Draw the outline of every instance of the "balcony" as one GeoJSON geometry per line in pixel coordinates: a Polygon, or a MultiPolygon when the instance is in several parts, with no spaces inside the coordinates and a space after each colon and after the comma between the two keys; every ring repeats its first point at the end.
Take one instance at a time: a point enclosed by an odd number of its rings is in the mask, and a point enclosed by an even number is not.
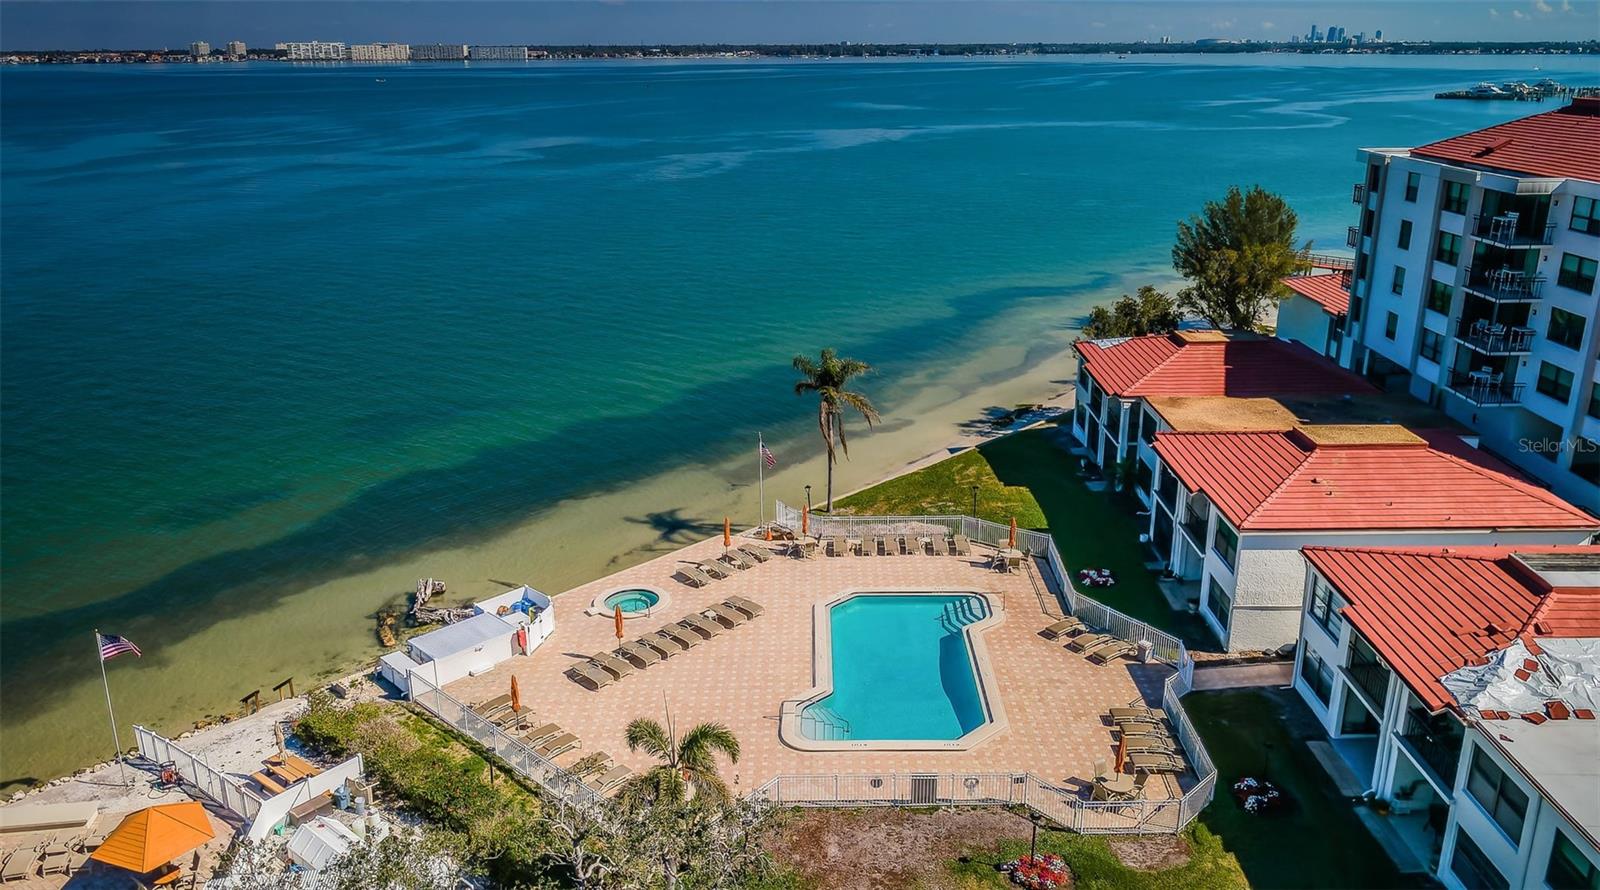
{"type": "Polygon", "coordinates": [[[1449,385],[1450,391],[1480,407],[1490,407],[1512,405],[1520,402],[1525,384],[1519,383],[1506,383],[1499,379],[1500,374],[1480,372],[1456,373],[1451,374],[1449,385]]]}
{"type": "Polygon", "coordinates": [[[1400,737],[1407,747],[1430,772],[1437,788],[1448,790],[1453,788],[1463,741],[1463,728],[1461,723],[1446,713],[1433,715],[1418,707],[1408,709],[1400,737]]]}
{"type": "Polygon", "coordinates": [[[1526,302],[1539,300],[1545,280],[1544,276],[1504,269],[1487,269],[1469,268],[1465,286],[1468,291],[1485,298],[1498,302],[1526,302]]]}
{"type": "Polygon", "coordinates": [[[1361,239],[1361,234],[1357,226],[1351,226],[1347,228],[1347,237],[1346,242],[1348,247],[1353,248],[1359,248],[1361,239]]]}
{"type": "Polygon", "coordinates": [[[1480,214],[1474,217],[1473,235],[1482,241],[1506,248],[1519,248],[1549,245],[1553,242],[1555,226],[1552,222],[1538,226],[1515,212],[1496,215],[1480,214]]]}
{"type": "Polygon", "coordinates": [[[1352,198],[1352,203],[1359,205],[1364,203],[1368,194],[1366,185],[1361,183],[1357,183],[1353,185],[1352,198]]]}
{"type": "Polygon", "coordinates": [[[1517,326],[1508,327],[1500,324],[1492,324],[1482,319],[1470,323],[1463,318],[1456,335],[1457,340],[1483,355],[1498,356],[1529,354],[1536,331],[1532,328],[1517,326]]]}
{"type": "Polygon", "coordinates": [[[1382,713],[1387,695],[1388,685],[1391,672],[1378,661],[1357,658],[1353,652],[1351,663],[1344,668],[1347,679],[1364,695],[1368,702],[1376,708],[1378,714],[1382,713]]]}

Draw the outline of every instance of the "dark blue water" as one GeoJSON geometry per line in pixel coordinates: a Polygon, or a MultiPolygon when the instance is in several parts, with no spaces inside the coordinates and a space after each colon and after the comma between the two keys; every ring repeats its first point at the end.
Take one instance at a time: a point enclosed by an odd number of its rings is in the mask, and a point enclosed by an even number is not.
{"type": "MultiPolygon", "coordinates": [[[[1260,57],[1225,59],[623,64],[536,64],[501,67],[292,67],[284,65],[7,68],[0,73],[0,353],[4,606],[0,621],[6,779],[50,775],[103,752],[90,628],[126,632],[152,654],[115,668],[125,718],[174,726],[287,674],[315,672],[371,649],[368,612],[407,583],[370,584],[361,574],[437,552],[479,585],[508,573],[536,584],[605,565],[534,543],[491,556],[470,549],[564,503],[726,458],[763,430],[788,461],[815,453],[813,421],[789,394],[791,355],[830,345],[879,365],[872,391],[890,419],[926,385],[959,390],[985,381],[940,374],[948,363],[995,343],[978,323],[1026,316],[1004,338],[1028,356],[1112,289],[1166,277],[1174,222],[1234,183],[1260,183],[1287,195],[1317,243],[1341,245],[1358,146],[1413,144],[1536,110],[1516,103],[1439,103],[1433,91],[1536,74],[1510,61],[1475,59],[1321,59],[1260,57]]],[[[652,503],[627,516],[585,516],[598,532],[638,520],[677,534],[676,503],[652,503]]],[[[1587,81],[1581,65],[1540,57],[1544,75],[1587,81]]]]}

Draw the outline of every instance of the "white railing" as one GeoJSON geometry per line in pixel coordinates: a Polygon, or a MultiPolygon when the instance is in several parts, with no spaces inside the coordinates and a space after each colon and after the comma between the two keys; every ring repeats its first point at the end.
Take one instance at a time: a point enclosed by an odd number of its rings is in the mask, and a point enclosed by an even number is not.
{"type": "MultiPolygon", "coordinates": [[[[1012,803],[1025,805],[1060,825],[1082,833],[1176,833],[1192,821],[1214,797],[1216,768],[1182,706],[1181,697],[1192,689],[1194,662],[1180,638],[1127,615],[1077,591],[1053,538],[1047,533],[1017,529],[1016,547],[1041,560],[1059,592],[1066,612],[1107,633],[1130,642],[1150,644],[1153,658],[1175,668],[1163,685],[1161,703],[1198,782],[1180,797],[1117,802],[1085,801],[1075,791],[1059,787],[1030,774],[950,773],[785,775],[773,779],[754,792],[777,804],[816,806],[903,806],[1012,803]],[[1008,776],[1015,789],[1007,797],[939,793],[941,789],[966,790],[971,782],[985,791],[994,789],[998,776],[1008,776]],[[923,803],[931,786],[938,800],[923,803]]],[[[926,533],[942,529],[992,547],[1010,542],[1011,527],[968,516],[808,516],[808,531],[815,536],[926,533]]],[[[774,521],[797,531],[802,525],[802,512],[778,501],[774,521]]]]}
{"type": "Polygon", "coordinates": [[[169,763],[186,782],[231,812],[245,820],[253,820],[261,807],[261,801],[235,780],[184,749],[174,742],[139,725],[134,725],[138,748],[142,757],[158,766],[169,763]]]}
{"type": "Polygon", "coordinates": [[[410,674],[411,700],[441,720],[494,753],[520,775],[536,783],[553,795],[573,805],[599,808],[604,802],[603,796],[589,787],[577,776],[539,754],[434,685],[419,672],[410,674]]]}

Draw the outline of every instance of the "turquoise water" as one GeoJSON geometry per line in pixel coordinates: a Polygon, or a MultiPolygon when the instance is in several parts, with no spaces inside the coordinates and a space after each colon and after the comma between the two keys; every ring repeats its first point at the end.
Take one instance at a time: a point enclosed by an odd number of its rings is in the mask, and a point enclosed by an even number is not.
{"type": "Polygon", "coordinates": [[[106,753],[92,627],[129,635],[147,654],[111,665],[120,718],[174,729],[289,675],[307,676],[375,651],[369,614],[428,574],[486,595],[523,581],[554,590],[608,570],[607,543],[634,529],[660,530],[660,547],[715,533],[729,502],[753,497],[754,463],[720,478],[703,506],[646,501],[582,521],[593,554],[530,539],[517,551],[472,549],[574,504],[743,454],[760,429],[786,466],[817,453],[813,416],[791,394],[790,356],[831,345],[880,367],[868,384],[893,434],[907,419],[895,412],[926,388],[965,390],[1026,375],[1096,300],[1166,276],[1174,221],[1237,182],[1281,190],[1300,211],[1304,236],[1341,246],[1358,146],[1414,144],[1537,110],[1521,103],[1435,102],[1432,92],[1491,79],[1594,79],[1593,60],[1248,58],[960,60],[847,63],[530,64],[525,66],[295,67],[285,65],[4,67],[0,74],[0,575],[1,781],[51,776],[106,753]],[[975,379],[941,370],[992,342],[998,328],[1015,356],[975,379]],[[408,560],[425,564],[377,585],[363,574],[408,560]]]}
{"type": "Polygon", "coordinates": [[[802,731],[812,738],[831,740],[954,740],[977,728],[989,719],[963,628],[988,616],[988,604],[980,597],[964,594],[930,595],[859,595],[831,607],[832,693],[802,710],[802,731]]]}
{"type": "Polygon", "coordinates": [[[636,613],[647,612],[659,602],[659,595],[653,591],[645,589],[620,591],[609,595],[604,599],[604,604],[607,609],[613,609],[620,607],[624,613],[636,613]]]}

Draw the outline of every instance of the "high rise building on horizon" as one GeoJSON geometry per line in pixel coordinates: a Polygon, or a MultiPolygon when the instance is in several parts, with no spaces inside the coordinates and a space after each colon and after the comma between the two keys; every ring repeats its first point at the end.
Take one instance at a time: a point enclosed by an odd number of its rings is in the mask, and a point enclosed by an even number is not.
{"type": "Polygon", "coordinates": [[[283,47],[289,60],[306,61],[338,61],[348,58],[348,48],[344,42],[330,42],[311,41],[307,42],[286,42],[283,47]]]}
{"type": "Polygon", "coordinates": [[[467,58],[467,46],[463,44],[423,44],[410,46],[410,60],[415,61],[459,61],[467,58]]]}
{"type": "Polygon", "coordinates": [[[191,57],[196,59],[208,57],[212,51],[209,43],[205,41],[195,41],[190,44],[189,53],[191,57]]]}
{"type": "Polygon", "coordinates": [[[349,60],[357,62],[376,62],[405,61],[411,59],[411,49],[407,44],[395,43],[372,43],[370,44],[353,44],[349,46],[349,60]]]}
{"type": "Polygon", "coordinates": [[[238,57],[243,57],[247,55],[247,47],[244,41],[233,40],[228,42],[227,47],[227,55],[238,57]]]}

